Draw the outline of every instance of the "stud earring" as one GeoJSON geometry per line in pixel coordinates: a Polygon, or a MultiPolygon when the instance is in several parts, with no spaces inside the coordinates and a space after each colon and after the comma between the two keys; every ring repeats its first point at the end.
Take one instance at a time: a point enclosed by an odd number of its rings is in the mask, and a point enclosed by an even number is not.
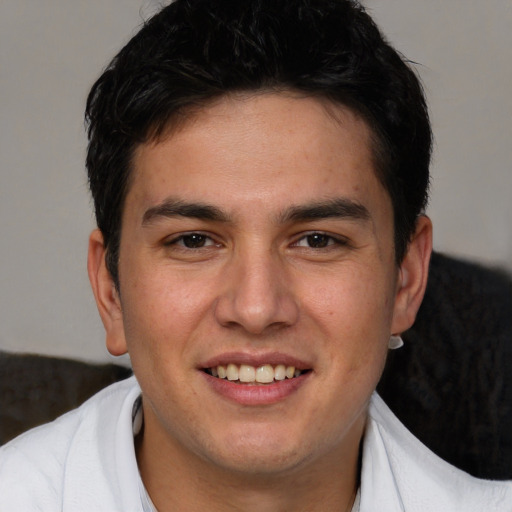
{"type": "Polygon", "coordinates": [[[404,344],[403,340],[400,335],[391,335],[388,344],[389,349],[394,350],[399,348],[403,346],[404,344]]]}

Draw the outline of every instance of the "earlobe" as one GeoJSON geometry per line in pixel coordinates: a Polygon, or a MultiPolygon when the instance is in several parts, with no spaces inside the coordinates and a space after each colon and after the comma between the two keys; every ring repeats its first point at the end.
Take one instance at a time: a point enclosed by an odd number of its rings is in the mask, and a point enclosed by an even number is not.
{"type": "Polygon", "coordinates": [[[89,240],[88,259],[88,275],[95,298],[98,310],[106,332],[106,342],[107,348],[112,355],[118,356],[127,353],[121,305],[118,292],[116,288],[113,280],[106,266],[105,257],[105,248],[101,231],[98,228],[91,233],[89,240]]]}
{"type": "Polygon", "coordinates": [[[420,216],[417,221],[415,233],[410,243],[404,259],[400,265],[391,334],[400,334],[412,326],[424,295],[427,283],[429,262],[432,249],[432,224],[429,218],[425,216],[420,216]]]}

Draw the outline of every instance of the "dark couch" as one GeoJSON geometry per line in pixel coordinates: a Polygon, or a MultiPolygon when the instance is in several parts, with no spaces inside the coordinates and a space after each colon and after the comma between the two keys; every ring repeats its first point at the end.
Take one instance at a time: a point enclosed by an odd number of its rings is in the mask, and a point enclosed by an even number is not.
{"type": "MultiPolygon", "coordinates": [[[[505,273],[434,253],[427,292],[414,327],[404,334],[405,347],[390,353],[385,371],[378,389],[381,395],[406,426],[431,449],[446,460],[474,475],[486,478],[512,479],[512,278],[505,273]]],[[[50,420],[81,403],[98,390],[131,374],[130,370],[116,365],[92,365],[69,360],[37,356],[0,353],[0,445],[28,428],[50,420]]]]}
{"type": "Polygon", "coordinates": [[[435,253],[431,260],[429,281],[425,297],[414,325],[404,336],[405,347],[390,352],[385,371],[378,388],[380,394],[403,423],[421,440],[444,459],[474,475],[484,478],[512,479],[512,278],[507,273],[451,258],[435,253]]]}

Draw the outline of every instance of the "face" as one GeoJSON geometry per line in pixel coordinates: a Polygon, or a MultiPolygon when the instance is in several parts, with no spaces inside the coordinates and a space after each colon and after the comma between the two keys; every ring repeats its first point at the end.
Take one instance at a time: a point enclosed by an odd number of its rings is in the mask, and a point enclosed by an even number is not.
{"type": "Polygon", "coordinates": [[[178,454],[221,468],[245,472],[275,472],[305,466],[335,455],[338,459],[355,452],[363,432],[367,403],[383,369],[389,336],[410,326],[423,294],[429,235],[428,227],[420,229],[401,268],[394,261],[392,206],[388,195],[374,174],[367,125],[348,110],[327,105],[316,99],[271,93],[223,98],[202,111],[164,140],[139,146],[133,163],[134,169],[123,215],[119,266],[120,288],[117,294],[101,260],[104,255],[99,233],[91,237],[89,269],[111,352],[118,354],[128,351],[144,395],[145,443],[158,442],[159,453],[178,454]]]}

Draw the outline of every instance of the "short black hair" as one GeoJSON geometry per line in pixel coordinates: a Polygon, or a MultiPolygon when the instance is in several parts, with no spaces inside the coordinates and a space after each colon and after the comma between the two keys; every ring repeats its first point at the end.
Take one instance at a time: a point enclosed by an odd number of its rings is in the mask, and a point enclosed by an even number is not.
{"type": "Polygon", "coordinates": [[[415,228],[418,216],[424,211],[428,198],[429,176],[432,136],[427,108],[421,84],[416,74],[402,56],[388,44],[373,21],[360,4],[350,0],[175,0],[144,24],[141,29],[114,58],[92,88],[87,99],[86,118],[89,140],[86,163],[98,226],[102,232],[107,253],[107,268],[119,287],[118,265],[122,212],[129,185],[134,151],[139,145],[158,138],[170,126],[187,118],[187,113],[231,92],[267,90],[289,90],[324,99],[349,108],[363,118],[371,129],[375,172],[389,194],[393,205],[395,254],[397,265],[402,261],[415,228]]]}

